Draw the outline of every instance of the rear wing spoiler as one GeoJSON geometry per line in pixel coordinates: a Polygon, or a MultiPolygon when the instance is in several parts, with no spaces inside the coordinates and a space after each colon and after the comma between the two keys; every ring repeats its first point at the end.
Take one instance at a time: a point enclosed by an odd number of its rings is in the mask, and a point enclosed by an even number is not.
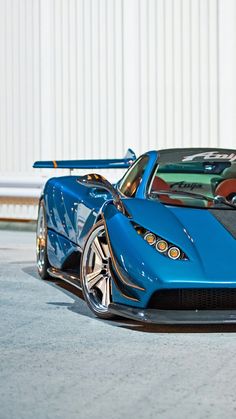
{"type": "Polygon", "coordinates": [[[129,148],[124,158],[118,159],[104,159],[82,160],[64,160],[42,161],[36,161],[33,165],[34,168],[48,168],[69,169],[107,169],[111,168],[112,169],[117,168],[121,169],[128,168],[136,160],[136,156],[134,152],[129,148]]]}

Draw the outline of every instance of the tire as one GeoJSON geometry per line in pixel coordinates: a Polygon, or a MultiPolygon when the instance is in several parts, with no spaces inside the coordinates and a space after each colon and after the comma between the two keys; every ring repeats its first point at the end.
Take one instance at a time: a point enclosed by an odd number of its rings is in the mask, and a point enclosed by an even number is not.
{"type": "Polygon", "coordinates": [[[44,202],[42,199],[39,203],[38,215],[36,235],[36,256],[38,273],[43,280],[50,279],[50,276],[47,271],[51,266],[48,260],[47,251],[47,229],[46,214],[44,202]]]}
{"type": "Polygon", "coordinates": [[[109,267],[110,255],[107,242],[106,234],[103,221],[98,221],[90,231],[84,246],[84,249],[81,257],[80,272],[80,276],[83,294],[88,305],[92,312],[98,317],[102,319],[110,319],[114,318],[114,315],[110,313],[108,307],[111,300],[111,283],[112,279],[109,267]]]}

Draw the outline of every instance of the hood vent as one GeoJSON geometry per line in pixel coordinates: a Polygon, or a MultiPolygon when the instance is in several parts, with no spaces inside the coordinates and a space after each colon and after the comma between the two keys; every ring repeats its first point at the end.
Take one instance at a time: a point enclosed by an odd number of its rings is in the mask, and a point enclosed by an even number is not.
{"type": "Polygon", "coordinates": [[[225,210],[209,209],[210,213],[227,229],[232,236],[236,239],[236,209],[228,210],[229,209],[225,210]]]}

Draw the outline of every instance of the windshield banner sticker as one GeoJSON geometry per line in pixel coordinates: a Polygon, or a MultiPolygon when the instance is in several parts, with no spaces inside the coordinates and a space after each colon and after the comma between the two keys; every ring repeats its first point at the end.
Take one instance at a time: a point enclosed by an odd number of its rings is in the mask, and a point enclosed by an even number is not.
{"type": "Polygon", "coordinates": [[[176,182],[171,184],[170,187],[172,189],[178,188],[179,189],[187,189],[193,191],[191,190],[202,189],[203,187],[203,185],[199,183],[189,183],[182,181],[178,182],[176,182]]]}
{"type": "Polygon", "coordinates": [[[201,158],[204,160],[211,160],[209,159],[218,160],[226,160],[230,162],[234,162],[236,159],[236,155],[235,153],[227,154],[219,154],[219,152],[217,151],[207,151],[209,152],[205,152],[188,156],[183,157],[182,161],[192,161],[197,158],[201,158]]]}

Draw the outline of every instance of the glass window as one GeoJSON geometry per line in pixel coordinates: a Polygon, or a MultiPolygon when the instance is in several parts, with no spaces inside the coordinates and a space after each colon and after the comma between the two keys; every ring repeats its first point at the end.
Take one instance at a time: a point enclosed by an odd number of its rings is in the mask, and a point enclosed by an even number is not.
{"type": "Polygon", "coordinates": [[[211,207],[216,208],[225,209],[225,206],[231,208],[236,204],[236,162],[232,163],[228,162],[208,161],[206,162],[187,162],[163,164],[161,163],[157,166],[155,175],[153,176],[149,190],[149,196],[153,199],[158,199],[163,203],[181,206],[192,206],[202,208],[207,208],[211,207]]]}
{"type": "Polygon", "coordinates": [[[139,184],[140,184],[146,167],[148,162],[148,157],[149,156],[145,155],[139,158],[130,168],[126,173],[122,180],[120,184],[119,189],[122,193],[128,197],[134,197],[138,188],[139,184]]]}

